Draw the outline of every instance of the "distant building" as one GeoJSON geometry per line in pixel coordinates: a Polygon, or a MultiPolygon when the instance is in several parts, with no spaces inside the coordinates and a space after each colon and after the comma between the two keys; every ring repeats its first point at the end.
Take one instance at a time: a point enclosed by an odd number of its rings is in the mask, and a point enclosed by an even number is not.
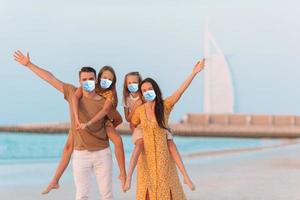
{"type": "Polygon", "coordinates": [[[204,70],[204,104],[203,109],[204,113],[209,114],[229,114],[234,113],[234,95],[231,75],[229,69],[228,64],[223,53],[221,49],[218,45],[213,36],[208,29],[208,23],[207,21],[206,30],[204,36],[204,53],[206,61],[206,66],[204,70]]]}

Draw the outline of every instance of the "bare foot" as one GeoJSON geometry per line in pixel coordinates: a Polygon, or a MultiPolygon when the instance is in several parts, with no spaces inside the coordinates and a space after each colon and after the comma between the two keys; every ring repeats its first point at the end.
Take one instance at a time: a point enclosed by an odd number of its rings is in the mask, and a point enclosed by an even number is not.
{"type": "Polygon", "coordinates": [[[193,191],[196,189],[195,186],[189,177],[184,177],[184,182],[187,186],[188,185],[189,188],[193,191]]]}
{"type": "Polygon", "coordinates": [[[51,181],[47,187],[42,193],[43,195],[47,194],[53,189],[59,189],[59,184],[60,183],[51,181]]]}
{"type": "Polygon", "coordinates": [[[121,187],[124,193],[125,191],[125,187],[126,175],[121,175],[120,173],[119,177],[118,177],[121,182],[121,187]]]}
{"type": "Polygon", "coordinates": [[[127,177],[126,180],[124,188],[124,192],[127,192],[131,187],[131,177],[127,177]]]}

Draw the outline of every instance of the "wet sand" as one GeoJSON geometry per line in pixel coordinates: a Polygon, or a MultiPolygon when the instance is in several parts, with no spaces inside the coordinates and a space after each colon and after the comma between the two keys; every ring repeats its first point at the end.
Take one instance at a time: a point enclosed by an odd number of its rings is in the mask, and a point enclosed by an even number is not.
{"type": "MultiPolygon", "coordinates": [[[[200,155],[196,153],[183,156],[189,173],[196,185],[197,189],[193,192],[184,186],[187,197],[191,200],[286,200],[300,200],[300,192],[299,188],[300,182],[300,145],[297,140],[296,142],[285,142],[281,145],[277,145],[266,148],[260,148],[245,150],[241,150],[225,151],[217,153],[200,155]]],[[[60,189],[54,191],[47,195],[43,196],[39,194],[44,185],[30,185],[14,187],[0,187],[0,199],[6,199],[15,200],[19,199],[26,200],[35,200],[39,199],[52,200],[70,200],[74,199],[74,183],[71,181],[66,182],[62,180],[60,189]]],[[[124,193],[119,190],[120,186],[115,173],[114,194],[116,200],[135,200],[135,183],[129,192],[124,193]]],[[[93,180],[90,199],[99,199],[95,180],[93,180]]]]}

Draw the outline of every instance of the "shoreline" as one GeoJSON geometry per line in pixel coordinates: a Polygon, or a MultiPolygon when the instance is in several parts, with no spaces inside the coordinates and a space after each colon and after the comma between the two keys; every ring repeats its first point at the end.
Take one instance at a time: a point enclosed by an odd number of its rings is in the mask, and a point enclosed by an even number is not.
{"type": "Polygon", "coordinates": [[[204,157],[215,156],[219,156],[237,154],[242,153],[253,152],[262,151],[268,149],[274,149],[289,146],[300,144],[300,140],[296,139],[296,141],[294,141],[288,140],[289,142],[286,140],[281,140],[283,141],[279,144],[276,144],[266,145],[255,147],[250,147],[231,149],[227,149],[212,151],[195,152],[184,154],[182,154],[183,159],[184,158],[191,159],[197,159],[204,157]]]}
{"type": "MultiPolygon", "coordinates": [[[[245,125],[225,125],[217,124],[203,125],[199,125],[184,123],[171,123],[170,127],[175,135],[179,136],[190,137],[225,137],[248,138],[300,138],[300,126],[279,126],[245,125]]],[[[42,123],[40,124],[32,124],[10,125],[0,125],[0,132],[13,133],[29,133],[36,134],[34,133],[46,134],[48,133],[65,134],[68,132],[70,125],[69,123],[42,123]]],[[[117,131],[122,135],[130,135],[131,133],[130,129],[128,124],[124,123],[117,127],[117,131]]]]}

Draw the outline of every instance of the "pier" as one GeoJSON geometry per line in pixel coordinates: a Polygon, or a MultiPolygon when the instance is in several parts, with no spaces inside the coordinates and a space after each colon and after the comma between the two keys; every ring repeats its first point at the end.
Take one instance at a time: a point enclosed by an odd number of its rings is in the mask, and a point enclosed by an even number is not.
{"type": "MultiPolygon", "coordinates": [[[[234,137],[269,138],[296,138],[300,137],[300,116],[288,115],[257,115],[235,114],[208,114],[188,113],[180,123],[174,123],[170,124],[170,127],[173,131],[175,135],[182,136],[192,136],[215,137],[234,137]]],[[[51,133],[62,134],[68,132],[70,125],[69,123],[46,123],[44,124],[32,124],[20,125],[0,126],[0,132],[39,133],[51,133]]],[[[129,135],[131,132],[128,124],[124,123],[117,127],[118,132],[123,135],[129,135]]]]}

